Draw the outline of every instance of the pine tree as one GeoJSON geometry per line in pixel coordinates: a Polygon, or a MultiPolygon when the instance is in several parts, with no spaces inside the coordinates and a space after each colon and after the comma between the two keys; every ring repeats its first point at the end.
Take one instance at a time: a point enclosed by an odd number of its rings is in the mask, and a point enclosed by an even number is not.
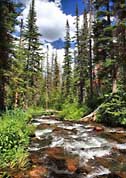
{"type": "Polygon", "coordinates": [[[97,82],[96,80],[96,85],[98,93],[99,94],[112,91],[113,90],[114,91],[116,87],[115,86],[115,82],[117,71],[116,56],[114,56],[114,52],[113,35],[113,28],[111,20],[111,17],[113,17],[113,10],[109,0],[105,1],[96,0],[95,2],[96,18],[94,28],[94,48],[95,60],[94,60],[97,72],[96,73],[97,77],[96,75],[97,82]]]}
{"type": "Polygon", "coordinates": [[[25,62],[26,54],[25,56],[23,45],[22,43],[23,39],[23,19],[21,19],[21,21],[19,25],[20,25],[20,36],[18,41],[16,38],[16,43],[18,44],[15,44],[14,56],[13,61],[11,67],[11,71],[10,75],[11,77],[9,85],[11,85],[10,89],[12,90],[11,97],[13,96],[12,103],[11,105],[15,107],[15,108],[20,107],[25,107],[23,106],[24,100],[23,102],[24,98],[24,93],[25,89],[24,86],[26,81],[25,80],[23,76],[24,76],[25,62]]]}
{"type": "Polygon", "coordinates": [[[12,41],[12,35],[11,35],[14,30],[14,26],[16,23],[16,18],[18,14],[16,10],[16,6],[12,1],[8,0],[1,0],[0,3],[0,109],[1,111],[5,110],[6,104],[5,102],[6,98],[6,92],[5,87],[7,82],[7,78],[6,76],[8,69],[9,71],[10,66],[10,62],[9,57],[11,52],[12,46],[11,47],[12,41]]]}
{"type": "Polygon", "coordinates": [[[76,97],[77,99],[78,97],[78,78],[79,72],[78,74],[79,66],[79,60],[80,46],[80,33],[79,24],[80,20],[79,18],[78,3],[76,6],[76,14],[75,25],[76,29],[75,36],[75,43],[74,58],[74,68],[73,73],[74,77],[73,82],[74,87],[73,85],[74,89],[73,87],[74,94],[76,97]]]}
{"type": "Polygon", "coordinates": [[[53,85],[51,98],[52,102],[51,105],[52,103],[52,108],[59,109],[59,108],[61,105],[61,86],[60,71],[60,67],[58,63],[58,59],[57,52],[56,53],[54,56],[53,71],[52,75],[53,77],[53,85]]]}
{"type": "Polygon", "coordinates": [[[83,25],[80,30],[79,26],[79,22],[78,7],[76,7],[76,47],[77,49],[75,53],[74,73],[74,88],[76,88],[77,98],[79,104],[82,104],[84,101],[85,89],[86,91],[85,84],[85,80],[87,79],[88,63],[88,38],[89,36],[88,31],[87,14],[88,13],[84,12],[83,19],[83,25]]]}
{"type": "Polygon", "coordinates": [[[53,82],[54,90],[57,92],[60,88],[60,72],[59,65],[57,59],[57,52],[54,59],[54,75],[53,82]]]}
{"type": "MultiPolygon", "coordinates": [[[[37,102],[39,99],[38,93],[39,89],[39,83],[41,79],[41,62],[43,58],[42,57],[42,49],[41,45],[39,41],[39,37],[41,36],[38,32],[38,28],[36,24],[36,19],[35,4],[35,0],[32,0],[32,3],[31,3],[28,17],[27,22],[24,33],[24,39],[26,43],[25,46],[25,51],[27,58],[26,56],[27,61],[26,68],[26,72],[27,74],[26,79],[28,82],[27,88],[29,89],[29,93],[31,93],[31,100],[37,100],[33,102],[36,103],[37,105],[37,102]]],[[[30,98],[30,94],[27,98],[28,101],[30,98]]]]}
{"type": "Polygon", "coordinates": [[[82,104],[84,101],[84,99],[86,88],[85,84],[86,82],[89,71],[88,73],[88,27],[87,16],[87,12],[84,12],[83,20],[83,24],[80,35],[80,44],[79,49],[78,60],[79,58],[78,65],[78,75],[79,73],[78,80],[78,98],[79,104],[82,104]]]}
{"type": "Polygon", "coordinates": [[[67,19],[66,26],[66,30],[65,45],[65,53],[63,67],[63,76],[62,78],[63,82],[62,80],[63,87],[62,85],[63,91],[63,96],[67,97],[67,98],[71,96],[72,88],[72,67],[71,69],[72,59],[70,49],[71,46],[70,41],[70,29],[68,20],[67,19]]]}
{"type": "Polygon", "coordinates": [[[126,91],[126,51],[125,53],[126,49],[126,25],[125,21],[126,17],[126,4],[125,0],[119,0],[121,1],[114,0],[114,14],[116,18],[115,31],[115,51],[117,58],[118,62],[117,60],[120,76],[118,77],[121,79],[121,83],[124,90],[126,91]]]}
{"type": "Polygon", "coordinates": [[[47,50],[46,63],[46,67],[45,82],[46,96],[46,109],[48,109],[50,105],[50,103],[49,99],[51,95],[52,87],[52,76],[51,69],[49,61],[49,46],[47,46],[47,50]]]}

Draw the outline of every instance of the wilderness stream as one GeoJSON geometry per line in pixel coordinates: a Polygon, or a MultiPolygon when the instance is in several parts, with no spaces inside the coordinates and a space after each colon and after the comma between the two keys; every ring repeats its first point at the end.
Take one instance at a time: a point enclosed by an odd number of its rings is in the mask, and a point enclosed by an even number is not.
{"type": "Polygon", "coordinates": [[[102,131],[96,131],[93,125],[89,124],[64,121],[59,121],[52,117],[44,116],[31,120],[36,127],[35,136],[31,138],[31,144],[29,148],[31,162],[32,168],[27,172],[22,173],[21,177],[42,178],[126,178],[126,130],[119,128],[106,128],[102,131]]]}

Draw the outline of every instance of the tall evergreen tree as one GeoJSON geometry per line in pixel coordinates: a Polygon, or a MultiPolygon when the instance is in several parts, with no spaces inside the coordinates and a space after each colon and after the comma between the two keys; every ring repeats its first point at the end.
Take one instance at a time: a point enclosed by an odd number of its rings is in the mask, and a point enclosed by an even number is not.
{"type": "MultiPolygon", "coordinates": [[[[35,4],[35,0],[32,0],[32,3],[31,3],[28,17],[27,22],[24,33],[24,39],[26,43],[25,46],[25,51],[27,58],[26,56],[27,61],[26,68],[27,77],[28,85],[27,87],[30,89],[31,87],[31,92],[32,98],[31,98],[32,100],[35,99],[35,101],[38,97],[38,91],[35,90],[39,88],[39,85],[38,87],[41,77],[41,66],[42,54],[41,49],[42,51],[41,45],[39,41],[40,34],[38,32],[38,28],[36,24],[36,19],[35,4]]],[[[29,97],[30,99],[30,96],[28,96],[29,97]]],[[[30,94],[30,91],[29,92],[30,94]]]]}
{"type": "Polygon", "coordinates": [[[120,75],[121,83],[122,86],[125,91],[126,91],[126,51],[125,53],[126,49],[126,1],[124,0],[116,1],[118,0],[113,0],[114,2],[113,1],[114,11],[114,15],[116,20],[115,27],[115,52],[117,57],[117,61],[120,75]]]}
{"type": "Polygon", "coordinates": [[[78,74],[79,66],[79,61],[80,47],[80,31],[79,24],[80,20],[79,18],[78,3],[76,6],[76,12],[75,10],[76,14],[75,25],[76,29],[75,36],[75,43],[74,58],[74,65],[73,76],[74,74],[73,85],[74,85],[73,88],[74,86],[73,90],[76,97],[77,99],[78,97],[78,78],[79,72],[78,74]]]}
{"type": "Polygon", "coordinates": [[[63,95],[66,97],[70,97],[72,90],[72,69],[71,65],[72,63],[72,59],[70,49],[71,46],[70,41],[70,29],[68,20],[67,19],[66,26],[66,30],[65,45],[65,53],[63,67],[63,76],[62,80],[64,81],[62,81],[63,87],[62,85],[63,91],[63,95]]]}
{"type": "Polygon", "coordinates": [[[50,64],[49,59],[49,46],[47,46],[46,62],[46,69],[45,80],[46,86],[45,84],[46,94],[46,109],[48,109],[50,104],[49,97],[50,99],[52,88],[52,76],[50,64]]]}
{"type": "Polygon", "coordinates": [[[88,73],[88,27],[87,16],[87,12],[84,12],[83,21],[83,25],[81,31],[79,39],[80,38],[79,52],[78,57],[79,61],[78,62],[78,75],[79,73],[78,80],[78,98],[79,104],[82,104],[84,102],[84,98],[86,90],[86,86],[85,85],[88,75],[89,71],[88,73]]]}
{"type": "Polygon", "coordinates": [[[95,2],[96,18],[94,28],[94,48],[95,60],[95,64],[97,67],[97,86],[99,93],[103,93],[102,94],[108,91],[109,92],[113,90],[114,91],[115,86],[116,68],[116,56],[114,56],[114,52],[113,35],[113,28],[111,20],[111,17],[113,17],[113,10],[111,5],[110,0],[103,1],[97,0],[95,2]]]}
{"type": "Polygon", "coordinates": [[[89,38],[88,30],[87,15],[86,11],[84,12],[83,19],[83,25],[80,30],[79,26],[79,22],[78,7],[76,7],[76,47],[77,49],[75,53],[74,73],[74,84],[76,88],[77,94],[77,99],[79,104],[82,104],[84,101],[85,89],[86,91],[85,84],[85,80],[87,79],[88,63],[88,36],[89,38]]]}
{"type": "Polygon", "coordinates": [[[57,52],[54,59],[54,73],[53,77],[54,75],[53,82],[54,90],[57,92],[60,88],[60,72],[59,65],[57,59],[57,52]]]}
{"type": "Polygon", "coordinates": [[[7,80],[6,74],[9,69],[10,65],[10,62],[9,57],[11,52],[12,46],[11,47],[12,41],[12,35],[11,35],[14,30],[14,26],[16,22],[16,18],[18,14],[17,13],[15,4],[10,0],[1,0],[0,3],[0,110],[2,111],[5,109],[6,105],[5,101],[6,97],[6,92],[5,88],[7,80]]]}
{"type": "Polygon", "coordinates": [[[17,107],[25,107],[23,106],[24,100],[24,93],[25,89],[24,87],[26,80],[25,82],[23,75],[24,77],[25,61],[26,56],[24,52],[23,42],[23,38],[22,34],[23,30],[23,19],[21,19],[20,26],[20,34],[19,41],[17,38],[16,40],[14,56],[12,62],[13,60],[11,67],[10,76],[11,76],[9,84],[11,92],[10,93],[11,96],[9,96],[10,98],[13,97],[10,104],[8,103],[10,105],[16,108],[17,107]]]}

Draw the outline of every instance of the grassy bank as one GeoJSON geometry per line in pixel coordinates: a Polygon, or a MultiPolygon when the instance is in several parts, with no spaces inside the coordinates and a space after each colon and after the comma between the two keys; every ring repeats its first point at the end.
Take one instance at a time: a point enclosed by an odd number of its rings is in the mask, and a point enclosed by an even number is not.
{"type": "Polygon", "coordinates": [[[28,124],[33,115],[40,115],[42,111],[42,109],[40,108],[30,108],[26,111],[19,109],[7,111],[3,114],[2,115],[0,119],[0,168],[6,168],[4,167],[15,168],[23,168],[27,166],[28,160],[28,148],[30,137],[30,135],[33,130],[33,126],[32,126],[29,124],[28,124]]]}

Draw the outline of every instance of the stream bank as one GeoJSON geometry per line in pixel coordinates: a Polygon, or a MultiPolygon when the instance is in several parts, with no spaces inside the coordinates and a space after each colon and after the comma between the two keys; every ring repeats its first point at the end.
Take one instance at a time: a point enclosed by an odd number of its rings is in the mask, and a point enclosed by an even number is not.
{"type": "Polygon", "coordinates": [[[31,138],[31,143],[29,148],[30,156],[30,166],[28,170],[13,172],[11,177],[16,178],[126,178],[126,159],[125,155],[126,151],[126,130],[121,128],[112,128],[104,127],[104,129],[100,131],[95,130],[96,126],[88,123],[79,123],[66,121],[62,121],[56,120],[54,116],[42,116],[31,120],[31,122],[36,126],[35,136],[31,138]]]}

